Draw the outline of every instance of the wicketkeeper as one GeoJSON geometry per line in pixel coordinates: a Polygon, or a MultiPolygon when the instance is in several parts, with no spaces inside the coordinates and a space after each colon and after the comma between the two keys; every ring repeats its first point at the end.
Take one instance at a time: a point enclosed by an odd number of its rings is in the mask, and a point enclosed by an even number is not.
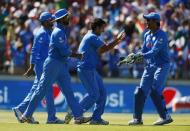
{"type": "Polygon", "coordinates": [[[119,66],[123,64],[133,64],[143,60],[146,62],[144,72],[141,79],[140,86],[136,90],[134,94],[134,111],[133,120],[129,121],[128,125],[141,125],[143,124],[142,117],[143,109],[145,101],[148,95],[150,94],[152,100],[155,106],[160,117],[159,121],[154,122],[154,125],[162,125],[170,123],[173,121],[171,117],[167,112],[165,102],[163,97],[162,92],[164,88],[164,84],[167,78],[170,67],[170,60],[169,55],[168,40],[167,35],[164,31],[160,29],[160,16],[158,13],[152,12],[152,13],[142,16],[146,19],[147,23],[147,30],[144,34],[144,41],[142,51],[135,54],[133,53],[128,55],[125,59],[121,60],[118,64],[119,66]]]}

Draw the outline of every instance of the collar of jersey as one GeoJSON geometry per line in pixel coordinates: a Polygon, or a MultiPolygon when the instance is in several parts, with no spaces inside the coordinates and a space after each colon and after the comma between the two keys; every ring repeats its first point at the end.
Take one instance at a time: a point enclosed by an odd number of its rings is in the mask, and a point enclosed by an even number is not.
{"type": "Polygon", "coordinates": [[[42,26],[43,29],[49,34],[53,33],[51,32],[53,31],[42,26]]]}
{"type": "Polygon", "coordinates": [[[65,26],[63,24],[59,23],[57,23],[57,27],[61,29],[65,29],[65,26]]]}

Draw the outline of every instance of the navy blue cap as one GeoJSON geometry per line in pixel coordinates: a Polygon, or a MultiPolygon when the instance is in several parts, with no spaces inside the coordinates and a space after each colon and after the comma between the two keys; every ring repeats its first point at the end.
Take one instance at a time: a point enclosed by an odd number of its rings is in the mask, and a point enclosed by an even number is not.
{"type": "Polygon", "coordinates": [[[159,14],[155,12],[152,12],[146,15],[144,15],[142,16],[146,19],[152,19],[160,21],[160,15],[159,14]]]}
{"type": "Polygon", "coordinates": [[[39,18],[39,19],[41,22],[46,21],[50,19],[54,19],[53,15],[51,13],[47,12],[43,12],[43,14],[42,12],[39,18]]]}
{"type": "Polygon", "coordinates": [[[60,9],[56,11],[55,14],[55,21],[64,17],[68,14],[68,11],[65,9],[60,9]]]}

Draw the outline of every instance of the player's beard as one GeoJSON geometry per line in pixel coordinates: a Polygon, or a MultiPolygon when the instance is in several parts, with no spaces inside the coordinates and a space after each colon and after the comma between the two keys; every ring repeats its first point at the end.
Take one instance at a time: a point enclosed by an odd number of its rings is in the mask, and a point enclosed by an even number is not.
{"type": "Polygon", "coordinates": [[[53,28],[53,24],[54,26],[53,22],[51,23],[49,23],[50,28],[53,28]]]}
{"type": "Polygon", "coordinates": [[[63,24],[67,26],[68,24],[69,26],[69,22],[63,22],[63,24]]]}
{"type": "Polygon", "coordinates": [[[53,29],[53,22],[47,22],[45,26],[47,28],[51,30],[53,29]]]}
{"type": "Polygon", "coordinates": [[[63,20],[63,24],[67,26],[68,24],[69,26],[69,19],[68,19],[64,21],[63,20]]]}

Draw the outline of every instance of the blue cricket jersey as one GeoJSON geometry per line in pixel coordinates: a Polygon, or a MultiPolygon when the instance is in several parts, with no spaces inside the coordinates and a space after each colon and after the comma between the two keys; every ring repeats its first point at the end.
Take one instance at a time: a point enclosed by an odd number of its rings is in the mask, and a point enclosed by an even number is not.
{"type": "Polygon", "coordinates": [[[35,64],[39,62],[39,61],[41,62],[45,61],[46,57],[47,59],[49,47],[50,38],[52,31],[48,29],[46,29],[42,26],[38,31],[34,38],[34,41],[33,46],[31,51],[31,55],[30,62],[31,64],[35,64]]]}
{"type": "Polygon", "coordinates": [[[81,53],[83,53],[84,57],[83,60],[82,60],[79,62],[77,67],[81,68],[82,69],[88,69],[86,70],[96,69],[96,67],[98,63],[99,59],[99,55],[97,51],[98,48],[104,44],[105,43],[101,40],[100,39],[97,35],[90,31],[88,31],[88,32],[83,38],[79,46],[78,52],[81,53]]]}
{"type": "Polygon", "coordinates": [[[55,59],[63,62],[67,61],[69,56],[71,55],[71,51],[70,46],[68,43],[66,34],[66,30],[64,26],[64,25],[58,23],[54,29],[51,36],[50,43],[50,47],[48,56],[55,59]]]}
{"type": "Polygon", "coordinates": [[[169,51],[167,35],[163,30],[159,29],[153,34],[149,29],[144,35],[144,41],[142,51],[143,56],[146,61],[146,63],[147,65],[160,66],[162,65],[170,62],[169,51]]]}

